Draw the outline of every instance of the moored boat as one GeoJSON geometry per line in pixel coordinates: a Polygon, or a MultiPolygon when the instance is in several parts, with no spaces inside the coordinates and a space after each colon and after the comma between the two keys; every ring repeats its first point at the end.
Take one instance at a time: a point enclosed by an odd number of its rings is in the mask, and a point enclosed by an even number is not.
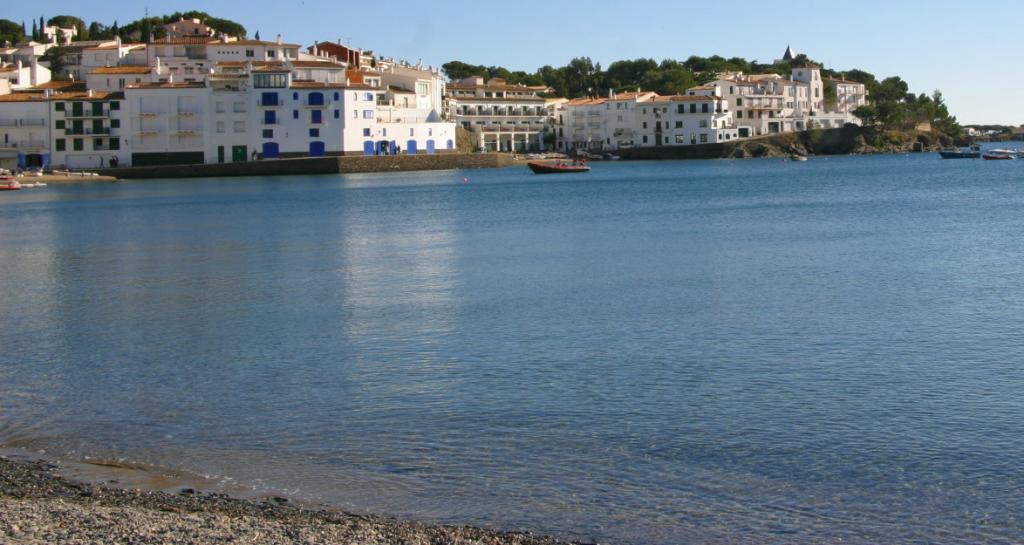
{"type": "Polygon", "coordinates": [[[21,185],[17,180],[12,177],[8,176],[0,176],[0,191],[21,190],[21,185]]]}
{"type": "Polygon", "coordinates": [[[969,148],[953,148],[939,151],[940,155],[943,159],[976,159],[981,157],[980,146],[974,145],[969,148]]]}
{"type": "Polygon", "coordinates": [[[995,149],[987,152],[982,155],[982,158],[986,160],[1012,160],[1016,158],[1016,153],[1010,150],[999,149],[995,149]]]}
{"type": "Polygon", "coordinates": [[[570,163],[561,161],[554,163],[528,162],[527,165],[534,173],[539,174],[572,173],[579,173],[588,172],[591,168],[583,161],[573,161],[570,163]]]}

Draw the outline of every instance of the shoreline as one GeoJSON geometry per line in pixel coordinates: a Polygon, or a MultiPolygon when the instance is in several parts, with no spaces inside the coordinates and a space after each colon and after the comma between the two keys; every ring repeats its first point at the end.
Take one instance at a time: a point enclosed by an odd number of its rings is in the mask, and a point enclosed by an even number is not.
{"type": "Polygon", "coordinates": [[[176,493],[142,488],[119,488],[120,481],[107,478],[100,484],[72,476],[66,462],[41,459],[28,453],[23,456],[0,454],[0,538],[27,545],[68,542],[85,543],[129,542],[135,544],[185,543],[308,544],[448,543],[502,545],[569,545],[553,538],[521,532],[505,532],[469,526],[433,525],[375,515],[356,514],[324,506],[305,506],[277,496],[261,499],[245,499],[222,493],[182,487],[176,493]]]}

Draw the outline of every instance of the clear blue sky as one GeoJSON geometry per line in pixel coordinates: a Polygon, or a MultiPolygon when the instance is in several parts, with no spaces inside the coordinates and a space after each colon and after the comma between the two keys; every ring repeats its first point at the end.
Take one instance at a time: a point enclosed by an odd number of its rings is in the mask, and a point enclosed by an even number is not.
{"type": "Polygon", "coordinates": [[[916,93],[941,89],[951,109],[962,123],[1024,124],[1024,68],[1021,26],[1024,22],[1024,2],[1017,0],[991,0],[982,4],[944,0],[917,2],[864,0],[853,2],[814,2],[802,0],[713,2],[672,0],[567,2],[531,0],[488,2],[461,0],[408,1],[296,0],[281,2],[245,0],[179,2],[110,0],[88,3],[41,0],[33,2],[7,2],[0,16],[18,22],[64,14],[110,23],[116,19],[122,24],[141,17],[147,7],[152,15],[196,9],[237,21],[268,40],[280,32],[288,41],[307,45],[316,40],[338,40],[381,54],[436,65],[452,60],[532,71],[545,64],[562,66],[575,56],[588,56],[605,66],[615,60],[643,57],[684,59],[692,54],[734,56],[765,62],[780,57],[787,44],[834,69],[860,68],[880,76],[901,75],[916,93]]]}

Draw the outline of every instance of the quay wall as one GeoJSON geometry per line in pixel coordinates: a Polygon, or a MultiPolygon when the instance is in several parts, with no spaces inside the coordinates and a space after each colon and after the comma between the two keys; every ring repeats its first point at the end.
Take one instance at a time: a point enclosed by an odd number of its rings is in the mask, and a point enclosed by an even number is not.
{"type": "Polygon", "coordinates": [[[265,176],[361,173],[468,169],[509,167],[515,163],[509,155],[495,153],[475,154],[430,154],[386,156],[344,156],[266,160],[232,163],[119,167],[94,170],[97,174],[124,179],[201,178],[214,177],[265,176]]]}

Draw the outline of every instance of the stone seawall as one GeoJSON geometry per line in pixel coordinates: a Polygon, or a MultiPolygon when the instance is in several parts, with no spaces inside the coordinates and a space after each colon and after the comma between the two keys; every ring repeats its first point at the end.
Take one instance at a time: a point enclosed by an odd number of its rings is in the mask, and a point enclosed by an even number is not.
{"type": "Polygon", "coordinates": [[[263,176],[362,173],[492,168],[511,166],[515,163],[510,156],[502,154],[454,154],[381,156],[347,156],[269,160],[233,163],[132,167],[109,168],[96,170],[97,174],[124,179],[196,178],[217,177],[263,176]]]}

